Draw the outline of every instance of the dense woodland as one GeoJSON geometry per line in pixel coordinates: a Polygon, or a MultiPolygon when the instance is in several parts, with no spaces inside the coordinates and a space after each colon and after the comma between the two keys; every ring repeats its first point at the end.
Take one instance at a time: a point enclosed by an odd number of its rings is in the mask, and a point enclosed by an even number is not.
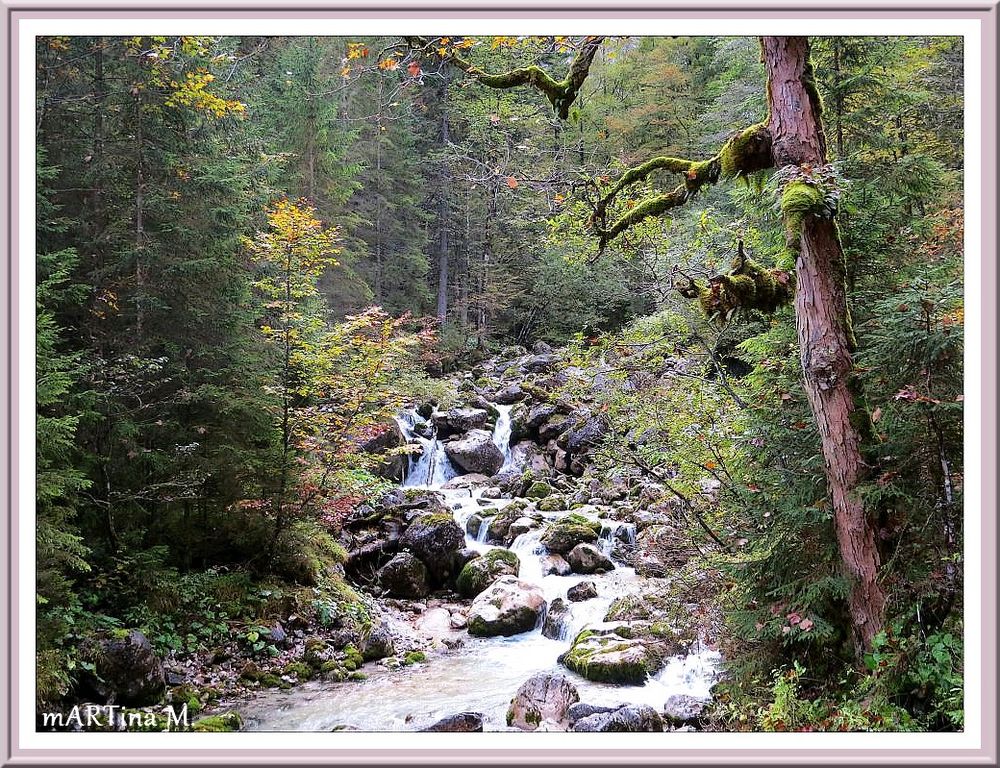
{"type": "MultiPolygon", "coordinates": [[[[400,409],[427,401],[446,407],[485,362],[544,342],[577,372],[610,366],[610,385],[591,398],[605,425],[591,459],[595,473],[643,473],[681,507],[699,567],[714,574],[728,666],[707,727],[723,730],[961,730],[962,724],[963,75],[961,38],[622,38],[52,37],[39,39],[37,53],[37,698],[40,711],[93,697],[94,643],[138,628],[162,657],[193,660],[218,648],[266,658],[270,621],[294,613],[362,620],[373,599],[344,577],[343,525],[395,485],[376,446],[400,409]],[[683,375],[660,375],[683,359],[683,375]]],[[[183,689],[182,700],[208,707],[213,694],[183,689]]],[[[572,383],[546,396],[554,403],[580,396],[572,383]]]]}

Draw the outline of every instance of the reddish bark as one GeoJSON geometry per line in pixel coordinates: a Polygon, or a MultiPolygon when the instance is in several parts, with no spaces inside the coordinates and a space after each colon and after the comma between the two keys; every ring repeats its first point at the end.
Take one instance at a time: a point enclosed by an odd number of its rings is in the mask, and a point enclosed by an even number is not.
{"type": "MultiPolygon", "coordinates": [[[[826,217],[806,216],[797,263],[796,320],[805,388],[821,439],[840,555],[852,584],[848,602],[855,644],[866,648],[883,625],[885,595],[878,581],[880,561],[874,524],[857,492],[865,471],[859,434],[851,419],[857,407],[848,382],[853,370],[843,251],[834,222],[826,217]]],[[[761,44],[769,81],[769,121],[775,166],[824,165],[827,161],[820,106],[812,79],[807,37],[764,37],[761,44]]]]}

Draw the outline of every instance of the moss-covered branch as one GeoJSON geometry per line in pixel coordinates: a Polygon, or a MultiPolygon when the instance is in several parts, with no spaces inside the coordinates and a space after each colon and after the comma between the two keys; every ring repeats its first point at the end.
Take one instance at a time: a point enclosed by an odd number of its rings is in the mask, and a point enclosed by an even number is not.
{"type": "Polygon", "coordinates": [[[683,204],[707,184],[714,184],[721,178],[733,178],[748,175],[772,166],[771,139],[766,123],[753,125],[732,136],[712,158],[704,161],[695,161],[665,156],[654,158],[632,168],[627,169],[606,194],[595,202],[591,225],[600,240],[601,250],[618,235],[646,218],[659,215],[669,209],[683,204]],[[608,208],[622,191],[661,170],[685,175],[684,183],[669,193],[655,197],[641,203],[624,214],[608,227],[605,222],[608,208]]]}
{"type": "Polygon", "coordinates": [[[615,221],[610,227],[606,228],[602,225],[596,213],[591,220],[591,226],[599,238],[599,249],[603,250],[609,242],[622,233],[636,224],[647,218],[660,215],[670,209],[684,204],[689,198],[691,194],[683,183],[675,188],[672,192],[647,199],[635,206],[615,221]]]}
{"type": "MultiPolygon", "coordinates": [[[[568,119],[569,111],[589,73],[590,67],[605,36],[588,36],[576,52],[566,77],[558,81],[537,65],[521,67],[502,73],[487,73],[455,52],[446,53],[444,59],[488,87],[499,89],[507,89],[523,85],[530,85],[544,94],[549,100],[560,119],[568,119]]],[[[430,44],[425,38],[409,37],[408,41],[412,48],[426,50],[430,44]]]]}
{"type": "Polygon", "coordinates": [[[706,318],[722,323],[726,322],[738,308],[751,309],[770,314],[793,300],[795,283],[793,273],[778,269],[766,269],[745,255],[742,240],[728,274],[713,276],[705,283],[686,276],[683,282],[677,281],[674,286],[684,298],[697,299],[706,318]]]}

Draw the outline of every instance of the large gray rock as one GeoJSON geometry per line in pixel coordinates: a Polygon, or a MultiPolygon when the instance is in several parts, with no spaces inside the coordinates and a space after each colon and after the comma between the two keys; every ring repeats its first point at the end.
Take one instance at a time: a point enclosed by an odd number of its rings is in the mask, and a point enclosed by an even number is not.
{"type": "Polygon", "coordinates": [[[611,713],[627,705],[623,704],[619,704],[615,706],[601,706],[582,702],[578,702],[571,705],[568,710],[567,714],[571,727],[580,720],[595,714],[611,713]]]}
{"type": "Polygon", "coordinates": [[[569,588],[567,592],[567,599],[572,602],[580,602],[592,599],[598,597],[598,592],[595,584],[591,581],[583,581],[569,588]]]}
{"type": "Polygon", "coordinates": [[[703,713],[710,702],[708,700],[683,694],[673,694],[667,698],[663,710],[664,717],[670,722],[677,725],[697,725],[703,713]]]}
{"type": "Polygon", "coordinates": [[[421,732],[453,732],[457,733],[466,732],[483,732],[483,718],[482,714],[473,712],[462,712],[445,717],[431,725],[420,729],[421,732]]]}
{"type": "Polygon", "coordinates": [[[464,547],[465,537],[463,530],[448,512],[443,513],[425,513],[413,520],[400,539],[401,546],[408,548],[425,564],[433,584],[443,584],[451,577],[455,561],[455,553],[464,547]]]}
{"type": "Polygon", "coordinates": [[[389,628],[383,621],[372,627],[362,641],[361,652],[365,661],[374,661],[394,655],[396,651],[393,636],[389,628]]]}
{"type": "Polygon", "coordinates": [[[149,706],[158,703],[165,688],[166,680],[163,665],[146,637],[137,630],[131,630],[121,638],[112,636],[99,639],[93,653],[94,675],[88,675],[86,681],[95,693],[109,703],[131,706],[149,706]]]}
{"type": "Polygon", "coordinates": [[[403,481],[408,465],[408,458],[404,453],[384,455],[393,449],[405,446],[407,442],[406,438],[396,421],[392,420],[391,422],[383,426],[377,434],[362,443],[362,449],[366,452],[372,454],[383,454],[383,460],[376,469],[376,475],[399,482],[403,481]]]}
{"type": "Polygon", "coordinates": [[[579,543],[565,557],[573,572],[581,574],[591,574],[605,572],[615,569],[612,561],[593,545],[588,543],[579,543]]]}
{"type": "Polygon", "coordinates": [[[553,353],[553,348],[549,344],[542,340],[540,340],[535,342],[531,349],[532,353],[536,355],[549,354],[553,353]]]}
{"type": "Polygon", "coordinates": [[[379,584],[390,596],[402,598],[420,598],[426,596],[430,591],[427,568],[422,561],[409,552],[400,552],[387,562],[377,573],[379,584]]]}
{"type": "Polygon", "coordinates": [[[555,554],[549,554],[541,558],[542,576],[549,575],[565,576],[571,574],[571,568],[569,564],[561,555],[555,554]]]}
{"type": "Polygon", "coordinates": [[[596,713],[580,719],[574,723],[572,730],[578,732],[662,732],[665,728],[661,717],[653,708],[647,705],[627,705],[612,712],[596,713]]]}
{"type": "Polygon", "coordinates": [[[559,357],[554,354],[543,354],[533,355],[526,360],[521,366],[521,370],[525,372],[536,373],[542,373],[550,370],[557,364],[559,357]]]}
{"type": "Polygon", "coordinates": [[[608,431],[608,424],[602,415],[588,416],[582,423],[575,426],[562,436],[560,442],[565,442],[562,446],[570,453],[576,455],[585,453],[599,444],[608,431]]]}
{"type": "Polygon", "coordinates": [[[545,423],[555,415],[558,409],[555,405],[544,403],[540,403],[530,408],[525,421],[525,426],[530,430],[536,431],[545,423]]]}
{"type": "Polygon", "coordinates": [[[494,397],[494,401],[499,404],[506,405],[510,405],[526,399],[528,395],[521,387],[519,383],[513,383],[504,387],[497,392],[494,397]]]}
{"type": "Polygon", "coordinates": [[[564,625],[570,614],[568,603],[561,598],[555,598],[548,605],[542,627],[542,635],[548,638],[558,640],[563,639],[564,631],[564,625]]]}
{"type": "Polygon", "coordinates": [[[436,413],[431,417],[440,437],[446,437],[450,435],[464,433],[470,430],[484,428],[489,416],[486,410],[477,408],[454,408],[442,413],[436,413]]]}
{"type": "Polygon", "coordinates": [[[462,439],[448,441],[445,445],[445,451],[451,460],[466,472],[479,473],[489,476],[494,475],[503,465],[504,457],[502,451],[493,443],[491,434],[485,430],[475,429],[468,432],[462,439]]]}
{"type": "Polygon", "coordinates": [[[544,612],[546,604],[540,588],[527,582],[521,581],[514,576],[502,576],[475,598],[468,613],[468,630],[470,635],[479,636],[509,636],[533,630],[544,612]]]}
{"type": "Polygon", "coordinates": [[[579,701],[579,695],[576,688],[571,682],[561,675],[549,673],[539,673],[526,680],[519,688],[511,702],[507,714],[507,725],[526,731],[535,731],[544,720],[564,727],[569,725],[568,711],[571,705],[579,701]]]}

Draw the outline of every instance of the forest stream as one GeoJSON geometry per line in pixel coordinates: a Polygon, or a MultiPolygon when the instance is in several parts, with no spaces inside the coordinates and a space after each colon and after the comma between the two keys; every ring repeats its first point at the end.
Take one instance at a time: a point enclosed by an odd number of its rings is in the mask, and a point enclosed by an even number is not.
{"type": "MultiPolygon", "coordinates": [[[[417,730],[456,712],[481,713],[485,730],[506,730],[505,715],[519,684],[537,673],[563,674],[571,678],[583,701],[605,708],[637,703],[659,709],[672,694],[706,701],[719,674],[720,653],[698,642],[686,653],[669,657],[663,668],[638,685],[622,685],[593,682],[567,671],[556,661],[583,629],[601,624],[613,599],[637,592],[644,579],[619,560],[608,573],[558,575],[544,572],[545,549],[541,527],[517,535],[509,548],[519,557],[518,579],[540,588],[547,605],[561,598],[567,609],[543,635],[544,612],[532,630],[507,637],[476,638],[450,627],[446,609],[428,609],[440,613],[448,644],[425,662],[397,669],[379,668],[359,684],[309,682],[286,691],[271,689],[254,696],[240,708],[247,730],[322,731],[346,728],[364,730],[417,730]],[[596,597],[582,601],[566,601],[568,589],[588,580],[596,587],[596,597]]],[[[404,488],[438,491],[465,534],[465,547],[482,555],[499,547],[486,543],[489,518],[511,504],[511,497],[483,498],[485,487],[464,483],[433,430],[433,424],[410,410],[396,419],[408,441],[421,445],[421,453],[410,458],[404,488]],[[421,425],[428,430],[424,438],[413,430],[421,425]],[[484,521],[470,526],[474,515],[484,521]]],[[[524,457],[511,450],[511,405],[494,405],[497,415],[492,438],[505,457],[501,470],[521,471],[524,457]]],[[[615,541],[634,542],[635,526],[583,512],[600,525],[599,549],[615,562],[615,541]]],[[[547,520],[557,520],[564,512],[542,512],[547,520]]]]}

